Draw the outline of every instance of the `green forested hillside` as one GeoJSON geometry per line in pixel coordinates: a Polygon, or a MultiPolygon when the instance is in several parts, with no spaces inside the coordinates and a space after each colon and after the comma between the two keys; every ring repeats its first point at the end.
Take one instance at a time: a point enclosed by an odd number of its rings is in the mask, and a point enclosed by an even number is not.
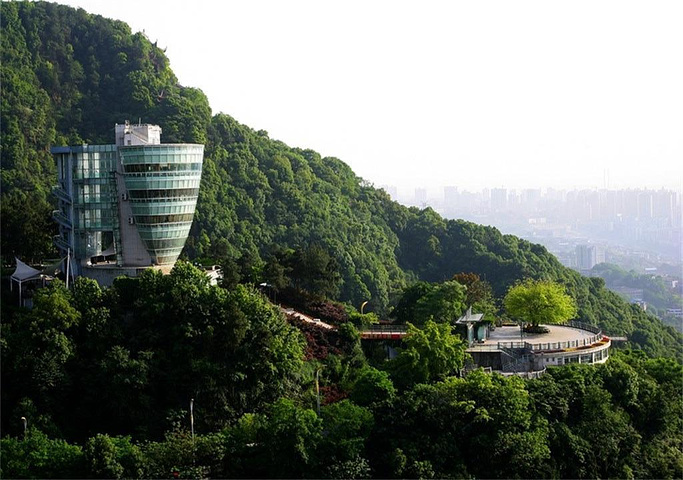
{"type": "Polygon", "coordinates": [[[137,119],[162,125],[164,142],[205,142],[206,154],[197,213],[185,254],[188,258],[208,258],[238,268],[244,281],[270,278],[284,252],[299,252],[315,247],[330,256],[329,268],[335,271],[329,293],[356,306],[368,299],[373,310],[385,314],[401,289],[414,280],[443,281],[460,272],[476,272],[491,283],[498,297],[515,281],[526,277],[555,279],[565,285],[578,302],[580,319],[603,326],[612,334],[627,334],[635,346],[655,355],[681,355],[681,336],[652,317],[630,306],[605,288],[601,280],[584,278],[560,265],[544,248],[485,227],[462,221],[446,221],[430,209],[404,208],[354,174],[346,164],[336,158],[322,158],[315,151],[292,148],[221,113],[213,116],[206,96],[199,90],[179,85],[166,56],[141,33],[133,34],[127,25],[66,7],[47,3],[2,3],[2,152],[2,254],[6,260],[18,255],[31,261],[54,255],[50,243],[54,228],[49,218],[52,201],[49,193],[55,177],[49,146],[83,142],[112,143],[114,123],[137,119]]]}
{"type": "Polygon", "coordinates": [[[551,367],[539,381],[474,371],[465,376],[455,375],[464,363],[464,342],[445,323],[427,322],[423,329],[411,328],[398,356],[392,360],[367,359],[357,332],[348,322],[334,332],[309,325],[302,336],[261,294],[243,285],[230,289],[210,285],[202,271],[180,261],[168,276],[149,270],[136,279],[120,279],[104,291],[92,280],[78,277],[71,291],[57,280],[36,294],[32,311],[3,306],[0,471],[1,478],[174,478],[238,478],[679,478],[683,475],[681,363],[669,358],[649,358],[641,352],[614,352],[606,364],[551,367]]]}

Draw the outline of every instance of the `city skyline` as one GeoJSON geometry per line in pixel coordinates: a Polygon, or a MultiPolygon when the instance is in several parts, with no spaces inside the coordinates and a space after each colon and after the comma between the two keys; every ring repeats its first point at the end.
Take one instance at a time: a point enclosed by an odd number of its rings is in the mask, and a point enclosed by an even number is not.
{"type": "Polygon", "coordinates": [[[583,244],[597,244],[609,249],[612,258],[622,256],[618,263],[629,257],[644,255],[650,265],[659,261],[679,265],[683,259],[681,248],[681,226],[683,219],[681,208],[682,192],[673,190],[631,189],[594,190],[524,189],[510,190],[503,188],[486,189],[475,192],[446,187],[436,194],[428,195],[425,188],[416,188],[412,193],[397,195],[393,198],[405,205],[432,208],[446,218],[467,220],[494,226],[504,233],[509,233],[544,245],[566,266],[575,268],[577,261],[574,247],[583,244]]]}
{"type": "Polygon", "coordinates": [[[425,185],[467,185],[473,188],[504,184],[508,188],[590,188],[604,186],[606,170],[612,187],[680,188],[683,181],[681,137],[683,101],[683,65],[675,61],[683,36],[677,21],[683,11],[679,2],[575,2],[564,4],[543,2],[470,4],[385,2],[332,4],[307,1],[279,2],[195,2],[191,10],[181,1],[109,2],[71,0],[62,2],[126,22],[165,49],[181,85],[203,89],[215,113],[224,112],[255,129],[266,129],[273,139],[342,159],[360,176],[374,185],[393,184],[402,187],[425,185]]]}
{"type": "Polygon", "coordinates": [[[514,195],[519,194],[523,195],[527,192],[537,192],[541,195],[558,194],[564,194],[572,192],[671,192],[677,195],[683,195],[683,186],[679,188],[659,187],[629,187],[625,188],[607,187],[588,187],[568,188],[546,187],[507,187],[503,185],[491,185],[478,188],[471,188],[454,185],[443,185],[429,186],[421,185],[402,187],[396,185],[383,184],[374,186],[387,192],[395,200],[403,202],[413,199],[437,200],[445,198],[449,191],[461,194],[468,194],[479,195],[487,193],[490,195],[493,190],[504,190],[509,194],[514,195]]]}

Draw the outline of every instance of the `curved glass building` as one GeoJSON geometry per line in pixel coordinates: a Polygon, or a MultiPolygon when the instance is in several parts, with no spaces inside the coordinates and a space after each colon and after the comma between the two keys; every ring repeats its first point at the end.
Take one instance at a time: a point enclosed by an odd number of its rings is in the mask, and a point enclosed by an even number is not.
{"type": "Polygon", "coordinates": [[[87,275],[108,284],[117,275],[137,275],[138,270],[152,266],[169,271],[182,251],[190,230],[197,201],[202,170],[204,145],[195,144],[160,144],[161,128],[155,125],[133,125],[126,123],[115,127],[116,145],[88,145],[52,148],[57,163],[59,185],[53,190],[59,201],[59,209],[52,215],[59,225],[60,233],[55,239],[55,244],[64,254],[69,253],[73,261],[72,266],[76,274],[87,275]]]}
{"type": "Polygon", "coordinates": [[[133,220],[138,232],[150,255],[153,264],[173,264],[180,254],[187,239],[192,222],[198,196],[203,160],[203,145],[183,144],[128,146],[119,147],[119,155],[123,170],[123,176],[131,208],[133,220]]]}

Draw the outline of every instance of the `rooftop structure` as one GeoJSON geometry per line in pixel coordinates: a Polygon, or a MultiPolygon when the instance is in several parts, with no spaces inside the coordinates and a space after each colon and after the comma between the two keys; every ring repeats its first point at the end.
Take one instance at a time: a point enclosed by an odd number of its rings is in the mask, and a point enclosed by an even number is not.
{"type": "Polygon", "coordinates": [[[59,208],[52,216],[59,225],[59,235],[55,237],[55,245],[66,255],[67,251],[73,259],[72,267],[75,274],[88,276],[106,284],[121,275],[136,276],[141,269],[153,267],[166,271],[171,269],[181,252],[190,230],[197,201],[203,161],[203,144],[160,144],[161,130],[160,126],[143,124],[133,125],[127,123],[115,126],[115,145],[86,145],[51,148],[57,164],[59,184],[53,190],[59,201],[59,208]]]}

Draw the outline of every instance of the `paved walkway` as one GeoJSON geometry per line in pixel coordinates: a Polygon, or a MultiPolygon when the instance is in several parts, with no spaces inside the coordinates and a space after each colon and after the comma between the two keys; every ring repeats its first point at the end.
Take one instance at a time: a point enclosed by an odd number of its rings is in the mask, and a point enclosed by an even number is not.
{"type": "MultiPolygon", "coordinates": [[[[369,340],[401,340],[406,334],[406,329],[385,329],[376,331],[372,330],[360,331],[361,338],[369,340]]],[[[336,327],[320,320],[287,307],[279,306],[280,310],[287,315],[291,316],[317,327],[330,330],[336,330],[336,327]]]]}
{"type": "Polygon", "coordinates": [[[336,329],[333,325],[323,322],[320,320],[296,311],[291,308],[287,308],[280,306],[280,310],[287,315],[292,316],[305,322],[322,328],[329,329],[336,329]]]}

